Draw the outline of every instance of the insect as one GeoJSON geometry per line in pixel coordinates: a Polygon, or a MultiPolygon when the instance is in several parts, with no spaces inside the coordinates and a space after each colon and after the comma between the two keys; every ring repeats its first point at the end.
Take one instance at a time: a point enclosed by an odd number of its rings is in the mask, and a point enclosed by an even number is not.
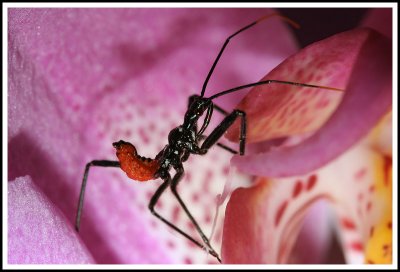
{"type": "Polygon", "coordinates": [[[263,17],[242,28],[227,38],[219,52],[204,82],[200,95],[190,95],[188,106],[182,125],[172,129],[168,136],[168,144],[152,159],[143,157],[138,154],[135,147],[130,143],[122,140],[113,143],[118,160],[94,160],[86,164],[80,193],[75,228],[79,231],[83,206],[84,197],[89,171],[92,166],[107,167],[119,167],[126,173],[129,178],[139,181],[147,181],[161,178],[163,182],[153,195],[148,206],[152,214],[171,228],[182,235],[213,256],[221,263],[221,259],[218,254],[212,247],[209,240],[204,233],[177,192],[177,187],[184,174],[183,163],[192,155],[205,155],[212,146],[217,145],[234,154],[244,155],[246,140],[246,113],[236,108],[230,113],[215,104],[213,100],[224,95],[254,86],[266,84],[286,84],[305,87],[320,88],[334,90],[339,89],[329,87],[277,80],[266,80],[240,86],[220,92],[209,97],[204,96],[208,82],[220,58],[231,38],[248,29],[262,21],[275,16],[286,21],[295,27],[299,26],[288,18],[275,13],[263,17]],[[157,202],[169,186],[173,194],[201,237],[202,243],[192,237],[159,214],[155,209],[157,202]],[[239,138],[239,152],[217,142],[228,129],[239,117],[241,122],[239,138]],[[223,121],[207,136],[203,134],[210,122],[214,109],[225,115],[223,121]],[[205,114],[203,124],[199,127],[198,120],[205,114]],[[175,171],[175,175],[171,176],[172,167],[175,171]]]}

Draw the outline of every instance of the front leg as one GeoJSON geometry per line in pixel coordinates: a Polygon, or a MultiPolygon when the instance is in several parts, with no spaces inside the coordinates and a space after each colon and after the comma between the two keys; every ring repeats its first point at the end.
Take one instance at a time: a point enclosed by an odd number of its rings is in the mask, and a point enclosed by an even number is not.
{"type": "Polygon", "coordinates": [[[78,206],[75,222],[75,228],[78,232],[79,231],[82,212],[83,208],[84,196],[90,167],[94,166],[103,167],[120,167],[120,165],[119,161],[101,160],[94,160],[88,163],[87,162],[85,169],[82,182],[78,206]]]}
{"type": "Polygon", "coordinates": [[[246,116],[245,112],[238,110],[234,110],[231,114],[227,115],[224,119],[211,133],[204,141],[200,149],[197,154],[205,154],[208,150],[210,148],[216,143],[229,128],[233,124],[235,120],[239,117],[241,118],[241,124],[239,140],[239,147],[240,145],[239,154],[243,156],[245,152],[246,132],[246,116]]]}

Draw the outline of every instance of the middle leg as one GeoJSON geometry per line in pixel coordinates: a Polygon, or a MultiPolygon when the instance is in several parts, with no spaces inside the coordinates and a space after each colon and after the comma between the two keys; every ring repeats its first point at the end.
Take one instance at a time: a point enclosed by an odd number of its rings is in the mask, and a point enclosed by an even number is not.
{"type": "Polygon", "coordinates": [[[197,222],[191,214],[190,212],[181,198],[177,191],[177,186],[179,182],[182,178],[184,173],[184,170],[182,166],[177,168],[176,169],[176,173],[174,177],[171,182],[171,186],[170,187],[172,192],[176,198],[186,214],[195,227],[200,236],[207,247],[206,249],[212,256],[216,257],[219,262],[221,262],[221,261],[218,254],[212,247],[208,239],[202,230],[197,222]]]}
{"type": "Polygon", "coordinates": [[[240,155],[244,155],[245,151],[246,135],[246,116],[245,112],[238,110],[234,110],[231,114],[227,115],[223,121],[218,125],[204,141],[202,144],[201,149],[202,154],[205,154],[222,136],[234,122],[237,118],[241,117],[241,123],[239,139],[239,151],[240,155]]]}

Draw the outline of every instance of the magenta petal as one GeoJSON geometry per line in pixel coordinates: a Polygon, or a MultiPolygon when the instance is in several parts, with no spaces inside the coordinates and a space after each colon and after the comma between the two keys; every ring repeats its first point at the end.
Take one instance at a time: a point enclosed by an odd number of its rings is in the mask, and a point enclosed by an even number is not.
{"type": "Polygon", "coordinates": [[[18,179],[8,183],[8,263],[15,264],[58,264],[93,263],[92,257],[80,240],[71,225],[55,206],[49,201],[32,181],[29,176],[17,178],[18,179]]]}
{"type": "Polygon", "coordinates": [[[339,155],[367,134],[372,128],[391,108],[392,98],[391,92],[392,88],[391,84],[392,80],[391,47],[390,41],[386,38],[372,30],[364,29],[368,32],[368,36],[360,51],[342,101],[335,112],[319,131],[298,145],[274,150],[266,153],[242,157],[236,156],[232,159],[232,163],[237,166],[239,170],[256,175],[274,177],[280,177],[304,174],[322,166],[339,155]]]}

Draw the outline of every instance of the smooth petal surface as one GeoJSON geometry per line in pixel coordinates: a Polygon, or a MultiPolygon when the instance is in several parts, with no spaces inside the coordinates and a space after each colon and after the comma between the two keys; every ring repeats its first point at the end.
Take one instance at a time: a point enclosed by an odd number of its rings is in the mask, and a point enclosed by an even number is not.
{"type": "MultiPolygon", "coordinates": [[[[168,131],[182,122],[188,96],[199,92],[205,77],[224,40],[237,29],[272,11],[265,9],[9,9],[9,109],[8,116],[9,174],[10,180],[28,174],[51,201],[67,216],[69,224],[73,225],[85,163],[95,159],[116,159],[112,143],[121,139],[133,142],[142,156],[154,157],[167,142],[168,131]]],[[[147,207],[150,199],[160,182],[138,184],[130,180],[118,169],[94,168],[90,171],[80,235],[97,263],[206,263],[215,261],[153,217],[147,207]]],[[[211,80],[206,94],[256,80],[296,50],[294,41],[284,24],[278,20],[271,20],[262,26],[258,26],[230,44],[211,80]],[[244,66],[253,68],[240,70],[244,66]],[[269,37],[275,37],[272,43],[269,37]]],[[[205,158],[191,158],[185,166],[186,175],[180,192],[186,202],[191,201],[191,211],[205,231],[209,234],[215,194],[221,192],[228,170],[230,154],[213,149],[205,158]]],[[[156,207],[160,213],[195,236],[195,231],[173,197],[167,194],[156,207]]],[[[235,95],[219,101],[228,108],[236,103],[235,95]]],[[[221,237],[221,227],[216,232],[216,250],[221,237]]]]}
{"type": "Polygon", "coordinates": [[[94,262],[93,258],[70,224],[58,209],[53,206],[47,198],[33,182],[29,176],[24,176],[10,182],[8,188],[8,263],[13,264],[57,264],[80,263],[85,264],[94,262]]]}
{"type": "MultiPolygon", "coordinates": [[[[353,36],[360,42],[355,44],[356,55],[355,62],[347,64],[352,65],[352,69],[344,69],[345,75],[339,70],[339,79],[343,79],[342,85],[349,79],[343,99],[335,111],[317,132],[299,144],[292,146],[275,149],[265,153],[240,157],[236,155],[231,162],[241,171],[259,176],[278,177],[298,175],[304,174],[319,168],[342,153],[366,135],[391,108],[392,100],[391,85],[392,71],[390,41],[374,31],[366,29],[358,29],[336,35],[332,38],[347,40],[353,36]],[[351,75],[345,74],[352,71],[351,75]]],[[[325,50],[334,50],[326,46],[325,50]]],[[[306,100],[303,105],[307,108],[306,100]]],[[[257,135],[262,134],[258,129],[257,135]]],[[[281,66],[285,66],[285,62],[281,66]]]]}

